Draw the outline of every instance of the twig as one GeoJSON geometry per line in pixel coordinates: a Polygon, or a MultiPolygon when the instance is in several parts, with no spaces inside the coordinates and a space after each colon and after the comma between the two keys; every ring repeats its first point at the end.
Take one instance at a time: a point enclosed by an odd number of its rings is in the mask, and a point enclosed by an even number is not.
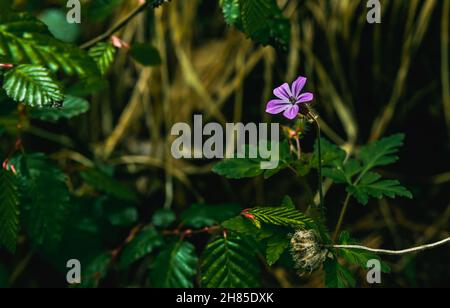
{"type": "Polygon", "coordinates": [[[142,5],[141,5],[135,9],[127,16],[126,17],[104,33],[85,43],[80,46],[80,48],[85,49],[89,48],[98,43],[107,39],[115,33],[127,25],[131,20],[142,12],[148,7],[148,3],[146,2],[142,5]]]}
{"type": "Polygon", "coordinates": [[[450,237],[447,238],[442,240],[434,243],[423,245],[402,250],[394,250],[376,249],[358,245],[331,245],[328,247],[332,247],[338,249],[355,249],[362,250],[379,254],[392,255],[401,255],[411,253],[419,252],[441,246],[445,244],[450,243],[450,237]]]}
{"type": "Polygon", "coordinates": [[[333,234],[333,242],[336,242],[338,236],[344,220],[346,212],[347,211],[351,195],[348,193],[345,200],[342,208],[340,214],[339,219],[337,225],[333,234]]]}
{"type": "Polygon", "coordinates": [[[320,203],[320,210],[322,217],[323,219],[325,215],[324,210],[324,200],[323,187],[322,166],[322,159],[321,138],[321,130],[320,125],[317,119],[317,116],[315,115],[311,112],[309,112],[308,115],[311,119],[315,122],[317,131],[318,153],[318,170],[319,182],[318,180],[320,203]]]}

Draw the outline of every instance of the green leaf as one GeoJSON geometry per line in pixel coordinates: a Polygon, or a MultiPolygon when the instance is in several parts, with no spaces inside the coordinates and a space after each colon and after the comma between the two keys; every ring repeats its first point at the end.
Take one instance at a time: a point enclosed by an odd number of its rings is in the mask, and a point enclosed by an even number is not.
{"type": "Polygon", "coordinates": [[[352,184],[352,178],[359,173],[362,169],[360,162],[354,159],[349,159],[344,166],[342,162],[336,161],[334,163],[335,167],[327,167],[323,168],[323,176],[327,177],[331,179],[337,183],[341,183],[352,184]]]}
{"type": "Polygon", "coordinates": [[[240,9],[239,0],[220,0],[220,5],[222,9],[225,20],[227,24],[232,25],[233,25],[239,20],[240,16],[240,9]]]}
{"type": "Polygon", "coordinates": [[[347,187],[347,191],[355,197],[358,202],[364,205],[368,203],[370,197],[381,199],[384,197],[394,198],[398,196],[412,199],[413,197],[410,191],[408,191],[405,187],[401,186],[400,182],[396,180],[380,180],[382,176],[376,173],[370,172],[364,175],[361,180],[357,185],[352,185],[347,187]]]}
{"type": "Polygon", "coordinates": [[[61,87],[57,82],[53,80],[49,70],[43,67],[35,65],[20,65],[6,72],[3,87],[9,97],[19,103],[23,102],[28,105],[34,107],[38,107],[51,106],[62,101],[64,98],[61,87]]]}
{"type": "Polygon", "coordinates": [[[148,43],[136,43],[134,44],[133,44],[130,51],[131,55],[136,61],[145,66],[155,66],[160,65],[162,64],[162,60],[159,51],[152,45],[148,43]]]}
{"type": "Polygon", "coordinates": [[[202,256],[201,269],[201,283],[202,287],[211,288],[252,288],[259,286],[259,273],[260,269],[258,263],[255,252],[241,237],[231,234],[224,237],[219,238],[208,244],[202,256]]]}
{"type": "Polygon", "coordinates": [[[39,19],[47,25],[52,35],[59,40],[66,42],[75,42],[79,36],[80,32],[80,28],[79,24],[73,23],[68,23],[67,20],[65,11],[58,9],[51,8],[44,11],[39,15],[39,19]]]}
{"type": "Polygon", "coordinates": [[[82,50],[75,45],[62,42],[52,37],[46,25],[28,13],[16,13],[0,11],[0,57],[4,57],[12,59],[14,64],[31,64],[45,66],[53,72],[63,72],[68,75],[87,76],[100,76],[94,61],[82,50]]]}
{"type": "Polygon", "coordinates": [[[94,60],[101,74],[101,75],[105,75],[109,70],[114,61],[116,52],[116,48],[109,42],[101,42],[90,48],[88,53],[90,57],[94,60]]]}
{"type": "Polygon", "coordinates": [[[83,269],[81,277],[81,284],[76,287],[83,288],[97,288],[102,279],[106,276],[112,261],[112,255],[109,251],[100,255],[95,258],[83,269]]]}
{"type": "Polygon", "coordinates": [[[133,202],[137,202],[137,196],[134,191],[133,191],[123,184],[107,174],[97,169],[91,168],[85,171],[81,172],[81,176],[86,183],[99,190],[107,193],[111,195],[120,199],[133,202]]]}
{"type": "Polygon", "coordinates": [[[271,0],[239,0],[241,9],[241,13],[242,21],[245,32],[249,35],[251,35],[265,27],[268,16],[269,17],[272,6],[271,0]]]}
{"type": "Polygon", "coordinates": [[[70,119],[85,113],[90,109],[89,102],[81,98],[70,96],[66,96],[66,97],[61,107],[57,108],[44,107],[40,108],[30,108],[29,113],[30,117],[41,120],[46,121],[55,122],[61,119],[70,119]]]}
{"type": "Polygon", "coordinates": [[[0,247],[4,247],[9,251],[13,253],[16,249],[17,238],[19,227],[19,195],[17,179],[15,175],[4,169],[0,169],[0,247]]]}
{"type": "Polygon", "coordinates": [[[287,235],[285,234],[276,234],[268,238],[268,242],[267,240],[266,259],[269,266],[273,265],[281,256],[288,247],[289,247],[290,241],[287,235]]]}
{"type": "Polygon", "coordinates": [[[193,287],[192,279],[195,276],[198,259],[195,254],[195,247],[190,243],[183,241],[177,241],[165,247],[154,260],[150,267],[150,280],[153,287],[160,288],[189,288],[193,287]]]}
{"type": "Polygon", "coordinates": [[[286,208],[295,209],[295,205],[291,197],[287,196],[285,196],[282,201],[281,206],[286,208]]]}
{"type": "Polygon", "coordinates": [[[260,231],[256,228],[254,224],[253,224],[247,219],[241,216],[237,216],[237,217],[232,218],[223,222],[222,225],[224,228],[235,232],[240,234],[254,236],[260,231]]]}
{"type": "Polygon", "coordinates": [[[161,235],[157,233],[157,231],[153,228],[141,231],[132,241],[127,244],[121,254],[119,263],[122,268],[126,268],[143,257],[153,252],[157,248],[163,246],[163,239],[161,235]]]}
{"type": "Polygon", "coordinates": [[[16,167],[20,180],[21,199],[24,227],[35,246],[41,246],[46,249],[51,250],[55,249],[60,242],[69,212],[70,200],[69,193],[66,183],[67,177],[57,167],[42,154],[21,155],[16,157],[11,161],[16,167]]]}
{"type": "Polygon", "coordinates": [[[239,214],[241,210],[241,206],[237,204],[220,204],[216,205],[198,204],[193,204],[189,209],[182,213],[181,217],[183,224],[189,227],[195,228],[199,228],[209,226],[220,223],[226,220],[239,214]]]}
{"type": "Polygon", "coordinates": [[[249,178],[257,176],[263,174],[265,170],[261,168],[260,161],[255,159],[242,159],[237,158],[233,159],[226,159],[221,161],[214,165],[212,171],[216,173],[229,179],[236,179],[249,178]]]}
{"type": "MultiPolygon", "coordinates": [[[[341,164],[344,160],[346,156],[345,151],[340,148],[326,139],[321,137],[320,142],[322,153],[322,166],[330,166],[334,167],[338,164],[341,164]]],[[[314,148],[314,153],[312,158],[311,163],[314,168],[318,168],[318,142],[316,141],[314,148]]]]}
{"type": "Polygon", "coordinates": [[[337,260],[328,258],[323,264],[325,273],[325,283],[328,288],[353,288],[356,286],[356,282],[353,276],[349,270],[337,262],[337,260]]]}
{"type": "MultiPolygon", "coordinates": [[[[381,261],[381,268],[382,272],[386,273],[390,273],[391,271],[390,267],[386,263],[382,262],[380,258],[374,253],[362,250],[352,249],[338,249],[337,251],[339,255],[343,257],[346,261],[352,264],[360,266],[365,269],[367,269],[367,261],[375,259],[381,261]]],[[[350,238],[349,232],[342,232],[339,239],[339,245],[358,245],[358,242],[350,238]]]]}
{"type": "Polygon", "coordinates": [[[375,167],[388,165],[393,163],[397,161],[398,157],[396,154],[403,143],[405,136],[404,134],[398,134],[385,138],[381,139],[361,148],[359,155],[364,164],[365,170],[370,170],[375,167]]]}
{"type": "Polygon", "coordinates": [[[286,207],[257,207],[247,211],[248,214],[253,215],[253,219],[250,221],[254,222],[257,227],[261,228],[261,222],[268,224],[282,226],[287,226],[297,228],[312,228],[314,225],[314,221],[306,216],[301,212],[295,209],[286,207]]]}
{"type": "Polygon", "coordinates": [[[170,209],[159,209],[153,214],[152,221],[153,225],[157,226],[158,227],[169,227],[176,219],[176,214],[170,209]]]}

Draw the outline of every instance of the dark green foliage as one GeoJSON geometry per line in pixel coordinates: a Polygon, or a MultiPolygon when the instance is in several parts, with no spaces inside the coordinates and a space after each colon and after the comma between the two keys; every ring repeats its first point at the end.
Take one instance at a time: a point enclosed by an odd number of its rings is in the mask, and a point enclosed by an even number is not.
{"type": "Polygon", "coordinates": [[[166,288],[188,288],[193,287],[193,278],[197,271],[196,269],[198,260],[195,251],[195,247],[187,241],[176,241],[164,247],[150,266],[150,280],[153,287],[166,288]]]}
{"type": "Polygon", "coordinates": [[[52,37],[45,24],[30,15],[26,13],[14,13],[1,11],[0,14],[0,57],[3,56],[12,60],[12,64],[32,64],[46,67],[54,72],[61,71],[68,75],[89,76],[93,78],[99,74],[95,64],[85,52],[73,45],[61,42],[52,37]]]}
{"type": "Polygon", "coordinates": [[[284,16],[282,11],[278,6],[276,0],[221,0],[219,1],[224,17],[227,24],[235,26],[242,30],[245,34],[256,42],[266,45],[273,45],[274,47],[286,50],[289,44],[291,33],[291,25],[289,19],[284,16]]]}
{"type": "Polygon", "coordinates": [[[3,247],[13,253],[16,249],[16,245],[19,226],[19,198],[18,185],[16,177],[13,173],[0,168],[0,247],[3,247]]]}
{"type": "Polygon", "coordinates": [[[228,234],[227,236],[221,237],[208,244],[203,254],[201,265],[201,286],[209,288],[253,288],[259,286],[259,268],[255,253],[251,246],[248,245],[245,240],[240,237],[233,234],[228,234]]]}
{"type": "Polygon", "coordinates": [[[348,269],[341,265],[336,259],[327,258],[323,264],[325,273],[325,283],[328,288],[351,288],[356,286],[356,282],[353,276],[348,269]]]}
{"type": "Polygon", "coordinates": [[[143,65],[146,66],[156,66],[161,64],[162,60],[159,52],[154,46],[150,44],[141,43],[137,43],[132,46],[132,47],[130,52],[132,57],[138,62],[143,65]]]}
{"type": "Polygon", "coordinates": [[[168,209],[159,209],[153,214],[152,221],[153,225],[157,227],[169,227],[176,219],[176,215],[172,210],[168,209]]]}
{"type": "Polygon", "coordinates": [[[70,96],[66,96],[66,97],[61,107],[55,108],[48,107],[36,108],[31,108],[29,111],[30,116],[33,118],[45,121],[55,122],[61,119],[71,119],[82,114],[86,113],[89,109],[89,102],[81,98],[70,96]]]}
{"type": "Polygon", "coordinates": [[[392,136],[379,140],[361,148],[359,154],[356,159],[351,158],[345,161],[345,153],[337,147],[332,145],[327,140],[321,140],[324,154],[323,165],[324,163],[323,175],[331,179],[337,183],[346,184],[348,192],[360,203],[366,205],[371,197],[380,199],[386,197],[394,198],[398,196],[412,198],[412,194],[396,180],[383,180],[381,175],[372,171],[374,168],[388,165],[394,163],[398,160],[397,152],[403,144],[404,134],[397,134],[392,136]]]}
{"type": "Polygon", "coordinates": [[[102,171],[98,169],[90,168],[85,171],[81,172],[81,176],[86,183],[99,190],[107,193],[120,199],[133,202],[137,201],[137,197],[135,193],[130,189],[109,175],[102,171]]]}
{"type": "Polygon", "coordinates": [[[100,283],[102,279],[106,276],[112,261],[112,255],[109,251],[94,258],[86,267],[82,272],[80,288],[96,288],[100,283]]]}
{"type": "Polygon", "coordinates": [[[195,228],[199,228],[209,226],[220,223],[232,217],[237,215],[241,210],[240,205],[236,204],[209,205],[203,204],[193,204],[190,208],[181,215],[182,222],[187,226],[195,228]]]}
{"type": "Polygon", "coordinates": [[[41,246],[51,250],[56,248],[62,237],[64,225],[69,212],[69,192],[66,185],[67,178],[65,174],[55,167],[55,165],[46,158],[44,154],[31,154],[29,155],[21,155],[15,158],[12,162],[16,167],[20,181],[21,195],[21,204],[24,227],[33,244],[37,246],[41,246]]]}
{"type": "Polygon", "coordinates": [[[121,267],[125,268],[129,266],[133,263],[145,256],[150,254],[158,247],[162,246],[163,242],[162,237],[155,229],[151,228],[146,230],[141,231],[138,235],[127,244],[121,254],[120,259],[120,263],[121,267]]]}
{"type": "MultiPolygon", "coordinates": [[[[269,161],[264,159],[259,156],[256,158],[231,158],[223,160],[214,165],[212,171],[227,178],[234,179],[251,178],[263,174],[265,178],[269,178],[284,169],[289,167],[293,160],[289,148],[288,142],[284,141],[279,144],[279,157],[273,157],[272,160],[278,160],[278,164],[275,168],[269,169],[263,169],[261,164],[269,161]]],[[[245,148],[246,157],[248,157],[252,146],[247,145],[245,148]]],[[[271,144],[270,148],[275,145],[271,144]]]]}

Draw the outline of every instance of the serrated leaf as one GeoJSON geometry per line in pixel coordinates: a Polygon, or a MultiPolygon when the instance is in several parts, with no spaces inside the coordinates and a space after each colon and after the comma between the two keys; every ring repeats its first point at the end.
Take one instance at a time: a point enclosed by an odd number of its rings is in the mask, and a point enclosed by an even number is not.
{"type": "Polygon", "coordinates": [[[273,225],[282,226],[287,226],[297,228],[303,228],[307,227],[310,228],[314,226],[314,221],[296,209],[284,207],[260,207],[258,208],[253,208],[247,211],[247,213],[253,216],[252,222],[257,222],[256,226],[260,226],[260,222],[273,225]]]}
{"type": "Polygon", "coordinates": [[[19,228],[19,194],[16,176],[10,172],[4,169],[0,169],[0,247],[4,247],[9,251],[13,253],[15,252],[18,232],[19,228]]]}
{"type": "Polygon", "coordinates": [[[405,136],[404,134],[398,134],[385,138],[381,139],[361,148],[359,155],[364,164],[366,170],[370,170],[375,167],[388,165],[393,163],[397,161],[398,157],[396,154],[403,143],[405,136]]]}
{"type": "Polygon", "coordinates": [[[64,96],[61,87],[52,77],[49,70],[43,67],[34,65],[20,65],[8,71],[5,75],[3,87],[9,97],[18,103],[22,102],[32,107],[38,107],[51,106],[64,100],[64,96]]]}
{"type": "Polygon", "coordinates": [[[198,259],[195,253],[195,247],[190,243],[183,241],[177,241],[165,247],[154,260],[150,267],[150,280],[153,287],[162,288],[189,288],[193,287],[192,279],[195,276],[198,259]]]}
{"type": "Polygon", "coordinates": [[[64,224],[69,212],[70,201],[69,193],[66,183],[67,178],[59,169],[42,154],[38,154],[22,155],[14,158],[11,162],[16,168],[20,178],[21,204],[23,204],[22,213],[24,224],[24,228],[35,246],[41,246],[46,249],[51,250],[55,249],[59,243],[62,237],[64,224]]]}
{"type": "Polygon", "coordinates": [[[133,240],[126,245],[120,257],[120,264],[122,268],[126,268],[143,257],[153,252],[157,248],[163,245],[163,237],[153,228],[141,231],[133,240]]]}
{"type": "Polygon", "coordinates": [[[240,7],[239,0],[220,0],[220,5],[222,9],[225,20],[227,24],[232,25],[233,25],[239,20],[240,16],[240,7]]]}
{"type": "Polygon", "coordinates": [[[323,264],[325,273],[325,283],[328,288],[352,288],[356,286],[356,282],[353,276],[349,270],[343,266],[335,259],[327,258],[323,264]]]}
{"type": "Polygon", "coordinates": [[[116,48],[109,42],[101,42],[90,48],[88,54],[96,63],[101,75],[105,75],[109,70],[114,61],[116,52],[116,48]]]}
{"type": "Polygon", "coordinates": [[[241,210],[241,206],[237,204],[219,204],[215,205],[201,204],[193,204],[190,208],[181,214],[181,219],[184,225],[194,228],[198,228],[210,226],[220,223],[226,220],[239,214],[241,210]]]}
{"type": "Polygon", "coordinates": [[[252,288],[260,286],[258,277],[260,269],[257,265],[258,263],[254,250],[240,237],[229,233],[226,237],[219,238],[208,244],[202,256],[201,269],[201,283],[202,287],[211,288],[252,288]]]}
{"type": "Polygon", "coordinates": [[[396,180],[380,180],[382,176],[376,173],[370,172],[364,175],[359,183],[355,185],[348,186],[347,191],[355,197],[359,203],[365,205],[369,202],[369,197],[380,199],[384,197],[394,198],[398,196],[412,199],[413,197],[410,191],[408,191],[405,187],[401,186],[400,182],[396,180]]]}
{"type": "Polygon", "coordinates": [[[93,60],[82,50],[75,45],[62,42],[52,37],[46,25],[28,13],[16,13],[0,11],[0,57],[3,56],[12,59],[14,64],[31,64],[44,66],[54,72],[61,71],[68,75],[89,76],[93,77],[99,75],[98,70],[93,60]]]}
{"type": "Polygon", "coordinates": [[[247,34],[251,35],[263,28],[266,24],[266,21],[270,13],[272,6],[271,0],[239,0],[240,4],[242,21],[244,29],[247,34]]]}
{"type": "Polygon", "coordinates": [[[76,97],[70,96],[66,96],[66,97],[61,107],[53,108],[47,107],[37,108],[33,108],[29,110],[30,117],[41,120],[46,121],[55,122],[61,119],[70,119],[85,113],[89,110],[89,102],[84,99],[76,97]]]}
{"type": "Polygon", "coordinates": [[[359,173],[362,169],[361,165],[358,160],[353,159],[349,159],[345,165],[339,161],[334,161],[334,167],[324,167],[322,171],[323,176],[331,179],[337,183],[341,183],[352,184],[352,178],[359,173]]]}

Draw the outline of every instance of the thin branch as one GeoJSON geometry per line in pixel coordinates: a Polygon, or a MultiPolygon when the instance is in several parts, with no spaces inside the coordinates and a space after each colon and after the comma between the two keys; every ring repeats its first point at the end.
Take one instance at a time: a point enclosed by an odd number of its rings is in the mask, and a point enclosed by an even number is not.
{"type": "Polygon", "coordinates": [[[124,27],[135,17],[145,10],[148,6],[148,2],[146,2],[142,5],[141,5],[135,9],[127,16],[126,17],[104,33],[87,42],[80,46],[80,48],[85,49],[87,49],[98,43],[107,39],[113,35],[115,33],[124,27]]]}
{"type": "Polygon", "coordinates": [[[419,252],[441,246],[445,244],[450,243],[450,237],[447,238],[442,240],[434,243],[423,245],[402,250],[395,250],[375,249],[358,245],[333,245],[329,246],[338,249],[357,249],[375,253],[379,254],[392,255],[401,255],[411,253],[419,252]]]}

